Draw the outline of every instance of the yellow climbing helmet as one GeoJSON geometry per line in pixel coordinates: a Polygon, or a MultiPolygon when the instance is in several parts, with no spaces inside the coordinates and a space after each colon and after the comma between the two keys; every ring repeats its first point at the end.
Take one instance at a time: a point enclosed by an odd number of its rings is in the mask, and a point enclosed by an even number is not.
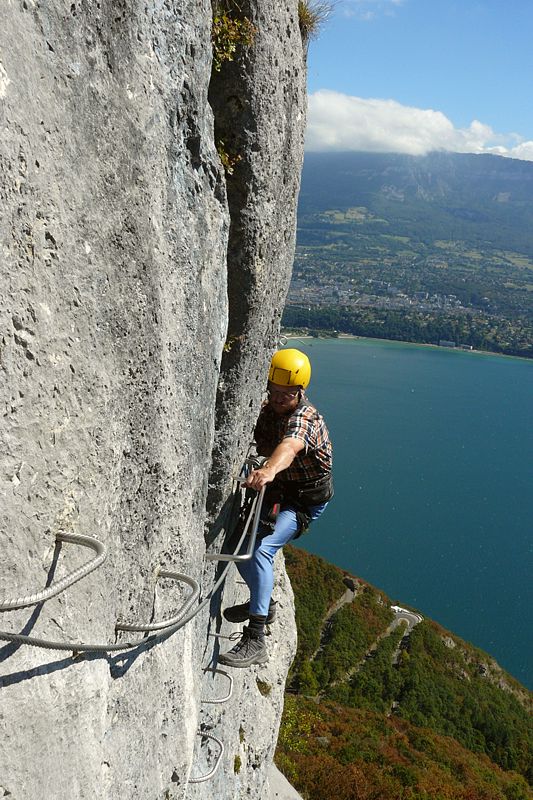
{"type": "Polygon", "coordinates": [[[307,355],[296,349],[287,348],[277,351],[272,358],[268,376],[268,380],[276,385],[295,386],[300,386],[305,389],[309,384],[311,376],[311,366],[307,355]]]}

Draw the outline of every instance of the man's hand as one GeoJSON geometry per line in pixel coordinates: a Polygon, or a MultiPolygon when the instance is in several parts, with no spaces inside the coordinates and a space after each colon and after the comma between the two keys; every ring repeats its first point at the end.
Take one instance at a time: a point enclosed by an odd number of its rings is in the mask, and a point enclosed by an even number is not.
{"type": "Polygon", "coordinates": [[[266,484],[272,482],[276,474],[276,470],[268,464],[256,470],[251,473],[243,484],[245,487],[254,489],[259,492],[266,484]]]}
{"type": "Polygon", "coordinates": [[[295,438],[286,438],[277,446],[261,468],[254,470],[243,484],[245,487],[252,488],[259,491],[268,483],[272,482],[277,474],[291,465],[295,457],[304,447],[303,441],[295,438]]]}

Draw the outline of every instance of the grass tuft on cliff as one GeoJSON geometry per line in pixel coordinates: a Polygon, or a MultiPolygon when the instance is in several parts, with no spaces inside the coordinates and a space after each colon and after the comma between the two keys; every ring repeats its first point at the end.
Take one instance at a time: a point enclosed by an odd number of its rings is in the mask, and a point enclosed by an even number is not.
{"type": "Polygon", "coordinates": [[[322,27],[329,18],[333,10],[335,3],[327,0],[299,0],[298,5],[298,20],[303,42],[307,43],[312,39],[317,37],[322,27]]]}

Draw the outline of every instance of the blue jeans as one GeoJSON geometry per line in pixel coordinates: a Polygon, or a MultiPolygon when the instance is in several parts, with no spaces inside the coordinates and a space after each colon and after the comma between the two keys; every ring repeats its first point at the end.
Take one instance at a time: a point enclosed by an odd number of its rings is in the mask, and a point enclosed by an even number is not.
{"type": "MultiPolygon", "coordinates": [[[[289,506],[281,511],[277,518],[274,530],[269,532],[270,528],[260,525],[251,560],[237,563],[238,569],[242,577],[250,589],[250,613],[254,615],[267,616],[274,583],[273,559],[277,551],[291,540],[296,534],[298,527],[295,509],[289,506]]],[[[328,503],[308,507],[311,520],[315,520],[322,514],[328,503]]],[[[242,548],[241,552],[246,552],[246,541],[242,548]]]]}

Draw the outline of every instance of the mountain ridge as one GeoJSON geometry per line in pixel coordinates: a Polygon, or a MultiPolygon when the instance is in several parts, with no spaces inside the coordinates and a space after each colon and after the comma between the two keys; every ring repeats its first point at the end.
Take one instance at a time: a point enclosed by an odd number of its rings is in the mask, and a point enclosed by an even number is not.
{"type": "Polygon", "coordinates": [[[533,357],[533,163],[512,161],[499,156],[440,153],[418,156],[353,153],[311,153],[305,158],[299,202],[297,252],[284,318],[285,327],[331,330],[365,336],[431,343],[447,340],[477,349],[533,357]]]}
{"type": "MultiPolygon", "coordinates": [[[[376,207],[384,211],[392,203],[396,214],[399,207],[409,201],[415,204],[408,210],[417,214],[416,219],[422,219],[424,207],[430,205],[439,212],[436,222],[451,234],[484,235],[499,246],[502,234],[484,226],[495,218],[516,236],[521,225],[533,222],[533,162],[523,162],[489,154],[432,153],[425,156],[413,156],[397,154],[347,153],[323,154],[312,153],[305,156],[298,210],[300,221],[309,213],[321,211],[325,208],[344,208],[369,202],[372,210],[375,206],[377,196],[382,202],[376,207]],[[464,210],[469,211],[463,220],[459,213],[464,210]],[[447,205],[439,205],[444,197],[448,200],[447,205]],[[476,231],[475,225],[482,224],[481,232],[476,231]],[[460,221],[471,224],[459,226],[460,221]]],[[[529,255],[533,255],[533,230],[529,226],[519,241],[529,255]]],[[[398,224],[408,225],[408,218],[399,217],[398,224]]]]}

